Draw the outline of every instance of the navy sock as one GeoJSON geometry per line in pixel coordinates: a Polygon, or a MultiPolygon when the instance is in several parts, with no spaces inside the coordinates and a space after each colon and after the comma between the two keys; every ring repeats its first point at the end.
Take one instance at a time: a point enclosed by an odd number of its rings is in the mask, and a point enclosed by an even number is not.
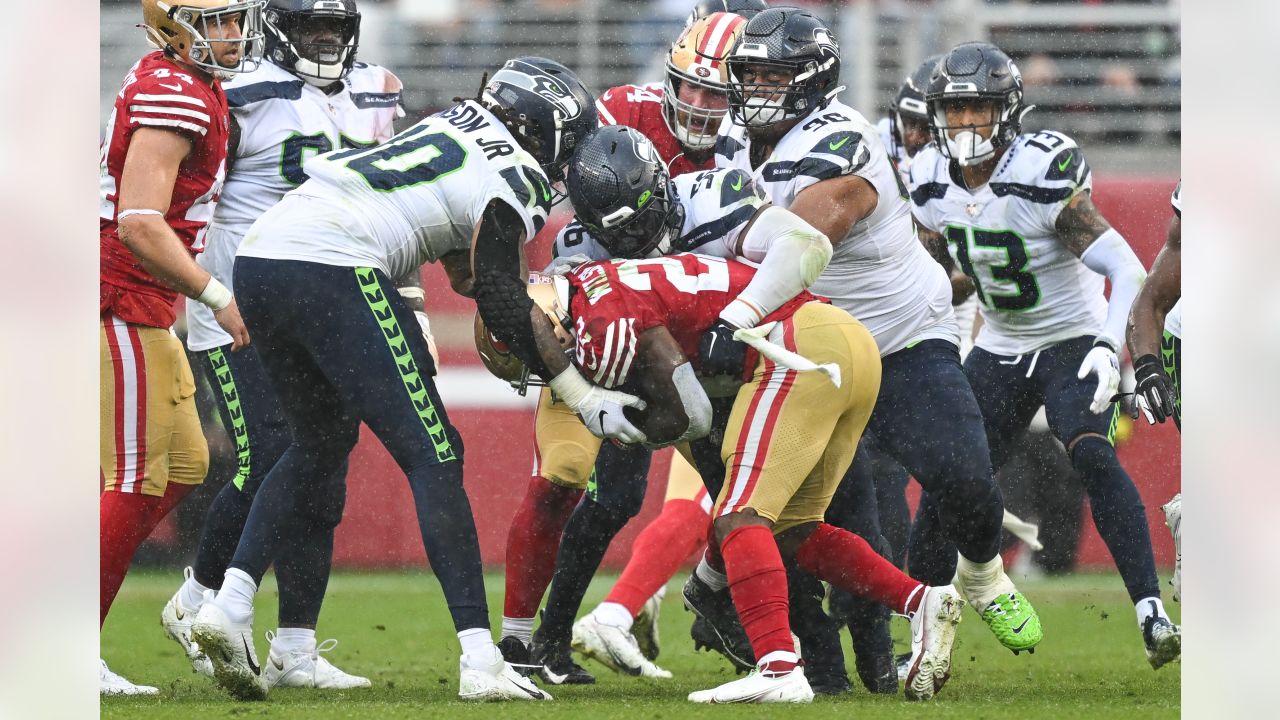
{"type": "Polygon", "coordinates": [[[564,530],[558,554],[556,567],[537,637],[543,642],[550,643],[562,642],[567,644],[570,639],[572,626],[588,586],[612,540],[634,515],[609,509],[589,497],[584,497],[572,514],[564,530]]]}
{"type": "Polygon", "coordinates": [[[1072,463],[1084,481],[1095,525],[1111,554],[1132,601],[1136,602],[1145,597],[1159,597],[1160,593],[1144,505],[1134,483],[1121,466],[1110,443],[1098,436],[1086,436],[1076,442],[1071,452],[1072,463]]]}
{"type": "Polygon", "coordinates": [[[203,586],[214,589],[220,588],[227,568],[236,549],[252,505],[252,497],[239,489],[232,483],[228,481],[215,497],[208,508],[193,567],[194,579],[203,586]]]}
{"type": "Polygon", "coordinates": [[[432,569],[442,589],[457,631],[478,628],[490,628],[478,540],[472,510],[463,486],[463,470],[461,461],[451,461],[439,464],[425,465],[412,470],[408,475],[426,553],[432,569]]]}

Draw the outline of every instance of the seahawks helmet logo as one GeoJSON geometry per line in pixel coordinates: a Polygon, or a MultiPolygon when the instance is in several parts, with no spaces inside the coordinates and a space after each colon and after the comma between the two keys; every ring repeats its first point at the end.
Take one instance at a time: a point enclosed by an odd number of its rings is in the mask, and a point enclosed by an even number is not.
{"type": "Polygon", "coordinates": [[[563,119],[568,120],[577,118],[583,111],[582,106],[565,84],[535,67],[527,66],[528,70],[519,66],[525,63],[510,61],[492,77],[489,88],[493,91],[499,83],[505,83],[531,92],[547,100],[563,113],[563,119]]]}
{"type": "Polygon", "coordinates": [[[653,143],[640,133],[632,128],[627,128],[627,133],[634,136],[631,147],[638,159],[647,164],[656,165],[661,165],[660,159],[653,143]]]}
{"type": "Polygon", "coordinates": [[[830,53],[838,57],[839,55],[839,47],[826,28],[818,27],[813,29],[814,40],[821,51],[830,53]]]}

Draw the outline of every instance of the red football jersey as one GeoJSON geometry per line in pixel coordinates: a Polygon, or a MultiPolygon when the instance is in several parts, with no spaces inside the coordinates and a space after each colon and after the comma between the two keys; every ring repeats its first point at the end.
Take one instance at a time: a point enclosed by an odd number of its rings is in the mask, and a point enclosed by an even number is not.
{"type": "MultiPolygon", "coordinates": [[[[575,339],[575,362],[589,379],[608,388],[625,384],[633,363],[639,334],[655,326],[665,326],[697,369],[700,337],[715,324],[721,311],[748,286],[756,271],[753,267],[733,260],[685,253],[651,259],[598,261],[578,265],[568,276],[573,290],[570,303],[575,339]]],[[[806,290],[766,317],[762,323],[788,318],[803,304],[820,299],[806,290]]],[[[749,353],[743,376],[755,367],[754,353],[749,353]]]]}
{"type": "Polygon", "coordinates": [[[193,255],[203,250],[203,235],[212,216],[224,178],[229,126],[227,101],[219,80],[206,81],[156,51],[143,57],[126,76],[110,117],[100,156],[100,314],[110,313],[127,322],[158,327],[168,327],[177,319],[173,306],[178,294],[145,271],[135,256],[120,242],[117,230],[117,193],[130,140],[137,127],[152,127],[174,131],[187,137],[192,143],[192,151],[181,163],[165,219],[193,255]]]}
{"type": "Polygon", "coordinates": [[[684,153],[683,147],[669,129],[663,117],[662,99],[663,85],[657,83],[643,86],[625,85],[612,88],[599,97],[596,103],[600,124],[620,124],[636,129],[651,141],[666,164],[668,174],[672,177],[686,173],[715,168],[714,154],[709,152],[707,160],[699,164],[693,163],[684,153]]]}

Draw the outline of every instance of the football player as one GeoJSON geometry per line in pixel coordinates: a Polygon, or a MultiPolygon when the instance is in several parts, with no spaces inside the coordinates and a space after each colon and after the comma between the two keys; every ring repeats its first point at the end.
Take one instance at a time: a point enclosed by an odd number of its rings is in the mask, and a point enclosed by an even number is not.
{"type": "MultiPolygon", "coordinates": [[[[649,466],[649,454],[640,448],[626,449],[600,444],[566,406],[543,389],[536,412],[534,469],[524,498],[511,525],[507,538],[504,612],[500,644],[509,662],[540,667],[544,679],[582,685],[595,681],[591,674],[571,660],[568,627],[609,541],[639,510],[649,466]],[[534,616],[552,578],[556,577],[543,626],[553,631],[539,633],[537,647],[532,648],[534,616]],[[595,482],[606,474],[614,477],[609,483],[595,482]]],[[[694,19],[669,51],[664,85],[627,85],[610,88],[596,102],[600,123],[635,128],[651,141],[669,177],[711,168],[715,134],[727,110],[725,57],[746,22],[741,15],[722,12],[707,12],[694,19]]],[[[585,232],[575,224],[556,249],[571,255],[585,232]]],[[[641,635],[652,634],[657,616],[648,614],[641,635]]],[[[693,532],[693,526],[682,524],[672,532],[693,532]]],[[[744,13],[755,4],[739,2],[744,13]]],[[[689,494],[676,485],[676,496],[689,494]]]]}
{"type": "MultiPolygon", "coordinates": [[[[882,448],[939,499],[944,529],[960,552],[955,584],[1004,646],[1016,651],[1033,648],[1042,637],[1038,615],[1004,571],[999,549],[1004,502],[994,482],[980,410],[959,361],[958,336],[948,275],[914,236],[906,189],[873,126],[858,112],[837,100],[840,51],[827,25],[813,14],[794,8],[771,8],[749,21],[729,60],[731,123],[723,124],[716,148],[717,167],[745,169],[773,204],[787,208],[833,239],[834,256],[813,289],[865,323],[876,339],[885,371],[877,405],[868,426],[882,448]]],[[[875,536],[879,526],[873,504],[865,512],[863,535],[875,536]]],[[[938,585],[950,578],[928,578],[938,585]]]]}
{"type": "MultiPolygon", "coordinates": [[[[745,173],[715,170],[669,178],[653,143],[633,128],[606,125],[580,144],[569,167],[567,188],[577,217],[558,234],[556,256],[580,258],[642,257],[662,255],[680,249],[762,262],[759,281],[727,311],[743,326],[753,326],[763,308],[766,313],[809,285],[827,264],[829,241],[790,214],[764,204],[745,173]]],[[[563,566],[569,552],[587,581],[566,584],[558,572],[541,626],[534,637],[534,662],[549,682],[566,681],[573,670],[567,651],[571,637],[591,656],[612,658],[606,664],[631,674],[669,676],[639,653],[629,632],[634,613],[613,612],[601,628],[593,619],[586,626],[608,634],[608,638],[585,637],[583,625],[572,627],[585,590],[611,540],[643,501],[645,477],[621,478],[603,471],[596,491],[627,495],[632,501],[620,522],[594,522],[597,532],[591,543],[568,543],[569,527],[557,564],[563,566]],[[617,650],[612,656],[602,649],[611,645],[617,650]]],[[[539,433],[552,416],[562,432],[585,456],[584,469],[601,448],[600,439],[587,431],[569,412],[554,404],[539,408],[539,433]]],[[[688,483],[677,486],[676,496],[697,497],[688,483]]],[[[640,603],[658,590],[654,586],[640,603]]]]}
{"type": "Polygon", "coordinates": [[[1032,106],[1024,105],[1021,75],[1011,59],[993,44],[977,42],[955,46],[936,67],[925,94],[934,142],[914,158],[910,173],[911,197],[925,243],[948,250],[956,263],[974,282],[985,322],[964,366],[983,415],[993,464],[1003,464],[1012,437],[1026,428],[1037,409],[1044,405],[1051,430],[1064,445],[1086,488],[1095,525],[1111,553],[1132,600],[1150,664],[1156,669],[1180,656],[1180,630],[1168,618],[1162,606],[1143,503],[1134,483],[1119,463],[1111,440],[1120,407],[1113,402],[1120,378],[1117,355],[1132,301],[1145,280],[1145,270],[1123,237],[1101,215],[1092,202],[1090,169],[1079,146],[1065,134],[1049,131],[1020,134],[1021,119],[1032,106]],[[1109,302],[1102,291],[1108,279],[1112,287],[1109,302]]]}
{"type": "MultiPolygon", "coordinates": [[[[178,11],[156,0],[142,0],[144,30],[156,50],[139,59],[126,76],[111,112],[100,155],[100,464],[104,488],[100,498],[100,628],[107,615],[139,544],[174,506],[204,479],[209,453],[195,408],[193,375],[180,343],[169,329],[175,320],[174,301],[181,293],[211,308],[215,323],[229,335],[232,351],[245,347],[250,339],[230,290],[196,263],[224,177],[228,127],[227,102],[221,81],[257,67],[262,51],[261,4],[243,0],[187,0],[178,11]]],[[[101,694],[157,694],[156,687],[133,684],[100,662],[101,694]]]]}
{"type": "MultiPolygon", "coordinates": [[[[425,119],[378,146],[335,151],[308,159],[302,166],[309,179],[256,220],[237,251],[234,276],[250,326],[258,336],[261,360],[291,428],[291,445],[262,482],[220,591],[199,610],[191,636],[211,658],[218,683],[238,697],[264,697],[252,641],[253,596],[281,541],[326,499],[317,495],[356,443],[360,421],[368,425],[405,472],[413,495],[425,549],[450,610],[461,647],[459,697],[465,700],[550,698],[505,663],[491,636],[474,518],[462,481],[463,442],[446,415],[432,378],[434,364],[414,314],[390,280],[413,273],[425,262],[441,262],[454,290],[464,295],[492,292],[484,287],[520,272],[523,242],[537,233],[551,208],[552,191],[547,172],[559,177],[573,147],[596,126],[592,97],[570,70],[552,60],[524,57],[508,61],[489,81],[476,100],[466,100],[425,119]]],[[[551,382],[571,406],[590,416],[584,402],[608,413],[638,399],[589,386],[579,373],[561,370],[551,382]]],[[[519,302],[505,302],[499,309],[509,315],[491,320],[481,305],[488,326],[505,325],[510,337],[536,332],[519,302]]],[[[552,336],[553,325],[541,313],[539,329],[552,336]]]]}
{"type": "MultiPolygon", "coordinates": [[[[560,298],[564,321],[573,328],[575,362],[608,387],[634,386],[649,400],[648,412],[638,417],[649,448],[698,440],[711,431],[711,401],[702,384],[731,377],[739,385],[718,451],[726,471],[716,500],[709,558],[698,571],[710,571],[709,582],[730,593],[758,662],[750,676],[689,695],[693,702],[810,702],[813,697],[790,633],[784,555],[811,574],[912,617],[914,660],[906,695],[913,700],[933,697],[949,676],[951,646],[963,603],[953,587],[928,587],[907,577],[856,535],[821,522],[828,502],[849,465],[862,430],[874,407],[880,372],[876,345],[869,331],[849,315],[803,291],[787,299],[762,302],[764,288],[780,289],[776,280],[760,282],[761,275],[775,275],[783,263],[804,264],[794,253],[778,254],[755,270],[735,261],[689,253],[651,259],[584,263],[574,268],[563,281],[560,298]],[[725,316],[747,323],[737,336],[750,338],[751,349],[736,357],[737,367],[730,377],[724,372],[732,358],[704,347],[725,316]]],[[[752,224],[784,222],[794,227],[789,242],[815,232],[778,207],[766,207],[752,224]]],[[[659,205],[649,212],[635,213],[621,229],[637,231],[669,214],[659,205]]],[[[751,229],[728,242],[713,240],[703,247],[750,246],[764,237],[751,229]]],[[[730,179],[747,177],[738,170],[718,175],[730,179]]]]}
{"type": "MultiPolygon", "coordinates": [[[[1180,181],[1171,199],[1174,216],[1170,224],[1166,244],[1155,260],[1151,272],[1133,304],[1127,326],[1127,342],[1134,365],[1136,388],[1135,408],[1144,410],[1150,422],[1162,422],[1171,416],[1180,431],[1181,303],[1180,268],[1181,230],[1181,185],[1180,181]],[[1162,329],[1162,338],[1156,335],[1162,329]]],[[[1176,562],[1172,583],[1174,601],[1180,601],[1181,569],[1180,536],[1181,496],[1179,492],[1162,508],[1175,542],[1176,562]]]]}
{"type": "MultiPolygon", "coordinates": [[[[356,61],[361,18],[354,0],[318,4],[310,0],[270,0],[263,12],[267,61],[254,73],[241,74],[226,84],[231,123],[227,178],[198,263],[220,281],[231,286],[234,254],[253,220],[307,178],[301,165],[307,157],[341,147],[368,147],[392,137],[394,119],[400,115],[400,80],[385,68],[356,61]]],[[[231,354],[231,337],[221,330],[210,311],[196,301],[187,302],[188,348],[200,359],[218,399],[215,410],[237,445],[238,472],[221,490],[209,508],[193,569],[161,612],[166,634],[181,645],[197,672],[212,676],[210,660],[190,641],[190,627],[207,590],[219,588],[259,484],[289,445],[289,431],[284,413],[266,377],[255,346],[231,354]]],[[[336,688],[369,687],[369,680],[343,672],[317,653],[315,627],[327,583],[336,523],[340,520],[344,501],[345,462],[330,468],[325,498],[287,540],[276,562],[280,600],[280,627],[274,634],[263,676],[267,686],[336,688]]]]}

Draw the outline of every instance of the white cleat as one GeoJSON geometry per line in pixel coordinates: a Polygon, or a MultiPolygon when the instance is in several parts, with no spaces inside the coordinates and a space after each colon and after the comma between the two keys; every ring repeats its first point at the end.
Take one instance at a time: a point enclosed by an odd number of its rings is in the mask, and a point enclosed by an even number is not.
{"type": "MultiPolygon", "coordinates": [[[[276,654],[274,647],[270,650],[264,668],[263,679],[268,689],[279,687],[326,689],[347,689],[372,687],[371,681],[367,678],[346,673],[332,664],[319,654],[334,649],[337,645],[337,639],[328,639],[318,644],[313,651],[301,651],[276,654]]],[[[274,633],[268,630],[266,634],[269,642],[274,642],[274,633]]]]}
{"type": "Polygon", "coordinates": [[[656,660],[660,652],[660,645],[658,619],[661,607],[662,598],[665,593],[665,587],[646,601],[635,618],[632,630],[640,650],[644,657],[651,661],[656,660]]]}
{"type": "MultiPolygon", "coordinates": [[[[179,644],[192,667],[194,672],[207,677],[213,678],[212,662],[208,658],[191,639],[191,629],[197,611],[185,607],[180,600],[181,586],[165,605],[162,611],[161,620],[165,635],[179,644]]],[[[184,578],[190,578],[192,571],[191,566],[184,569],[184,578]]]]}
{"type": "Polygon", "coordinates": [[[594,612],[583,617],[574,624],[572,631],[572,648],[585,656],[593,659],[615,671],[634,676],[669,679],[673,674],[650,661],[641,651],[636,637],[630,632],[619,627],[600,622],[594,612]]]}
{"type": "Polygon", "coordinates": [[[961,612],[965,603],[953,585],[933,587],[927,587],[919,608],[911,620],[912,640],[912,652],[905,681],[905,693],[908,700],[928,700],[940,691],[950,676],[951,656],[957,626],[961,620],[961,612]]]}
{"type": "Polygon", "coordinates": [[[1181,562],[1180,539],[1181,504],[1181,493],[1179,492],[1167,503],[1161,507],[1166,519],[1166,524],[1172,534],[1175,544],[1176,561],[1174,574],[1171,583],[1173,590],[1172,596],[1174,601],[1180,602],[1181,588],[1181,562]]]}
{"type": "Polygon", "coordinates": [[[110,670],[104,660],[100,659],[100,695],[155,695],[159,693],[158,687],[134,684],[120,675],[110,670]]]}
{"type": "Polygon", "coordinates": [[[252,626],[252,615],[246,623],[232,623],[223,610],[217,603],[211,591],[206,596],[206,600],[193,623],[191,634],[193,640],[212,662],[215,682],[234,697],[241,700],[264,700],[267,695],[267,688],[263,683],[253,641],[252,626]]]}
{"type": "Polygon", "coordinates": [[[463,700],[474,701],[531,700],[551,700],[552,696],[539,688],[530,679],[522,676],[498,654],[496,662],[486,667],[478,668],[468,666],[465,657],[460,660],[459,698],[463,700]]]}
{"type": "Polygon", "coordinates": [[[695,703],[716,704],[743,703],[812,703],[814,695],[801,666],[797,666],[793,671],[777,676],[766,675],[758,669],[754,670],[745,677],[724,684],[715,688],[689,693],[688,700],[695,703]]]}

